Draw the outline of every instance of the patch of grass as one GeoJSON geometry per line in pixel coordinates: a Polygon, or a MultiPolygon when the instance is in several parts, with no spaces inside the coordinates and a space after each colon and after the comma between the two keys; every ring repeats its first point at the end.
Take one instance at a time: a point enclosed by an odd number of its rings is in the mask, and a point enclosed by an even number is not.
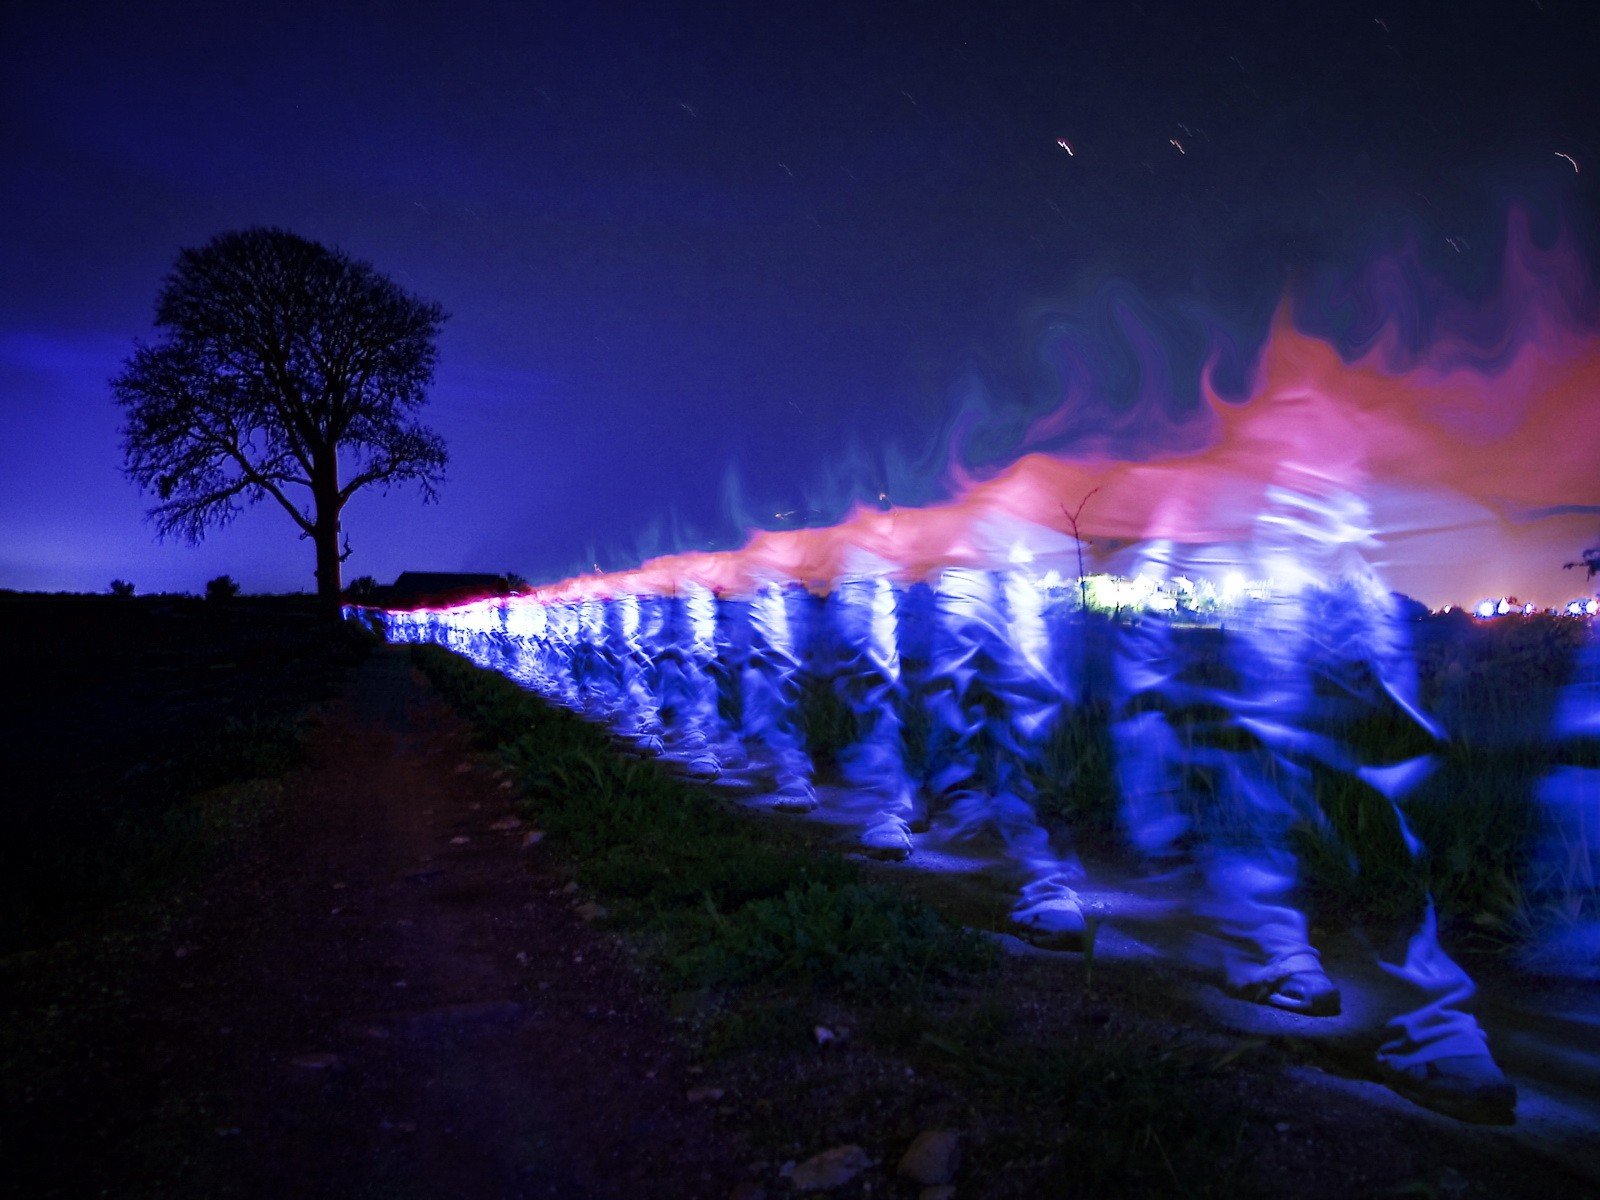
{"type": "MultiPolygon", "coordinates": [[[[1023,1024],[1010,1009],[985,996],[916,1030],[920,1060],[960,1079],[971,1097],[1014,1118],[982,1152],[997,1163],[1038,1159],[1041,1145],[1055,1151],[1035,1164],[1038,1184],[1055,1194],[1069,1196],[1234,1196],[1240,1194],[1240,1144],[1244,1126],[1239,1116],[1208,1107],[1202,1099],[1204,1084],[1229,1065],[1211,1051],[1179,1043],[1157,1050],[1101,1030],[1057,1030],[1048,1038],[1023,1024]]],[[[903,1040],[915,1027],[900,1030],[903,1040]]]]}
{"type": "Polygon", "coordinates": [[[1042,743],[1038,762],[1029,767],[1037,797],[1037,808],[1042,819],[1061,824],[1077,835],[1103,841],[1115,837],[1120,825],[1108,703],[1093,701],[1077,706],[1064,708],[1042,743]]]}
{"type": "Polygon", "coordinates": [[[707,904],[704,937],[681,952],[671,965],[686,980],[716,987],[762,981],[792,982],[811,988],[878,1000],[902,996],[909,990],[950,975],[972,974],[992,967],[998,955],[991,941],[951,923],[928,906],[894,889],[872,885],[813,883],[788,888],[780,895],[752,901],[726,916],[707,904]]]}
{"type": "Polygon", "coordinates": [[[856,868],[835,854],[773,843],[745,817],[708,792],[670,776],[655,763],[621,754],[596,727],[439,647],[420,646],[414,660],[445,697],[457,705],[485,738],[496,738],[502,756],[522,783],[531,815],[571,857],[579,880],[609,900],[618,901],[657,940],[668,969],[685,982],[730,989],[776,980],[854,995],[888,995],[921,979],[982,969],[993,957],[983,939],[953,925],[922,903],[890,889],[862,886],[856,868]]]}

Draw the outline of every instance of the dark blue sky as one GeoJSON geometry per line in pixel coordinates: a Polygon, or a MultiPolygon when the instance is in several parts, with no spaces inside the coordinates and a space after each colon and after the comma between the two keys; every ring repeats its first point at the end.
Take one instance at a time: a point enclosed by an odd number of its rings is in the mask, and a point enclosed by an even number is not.
{"type": "Polygon", "coordinates": [[[1208,345],[1229,342],[1236,379],[1287,281],[1310,286],[1410,237],[1423,264],[1464,288],[1483,287],[1498,260],[1506,204],[1521,200],[1593,244],[1600,119],[1588,5],[1507,1],[1472,5],[727,5],[12,5],[0,26],[0,587],[101,589],[115,575],[149,589],[191,589],[227,570],[253,591],[311,586],[311,553],[282,513],[262,506],[197,549],[154,542],[140,495],[118,475],[117,414],[104,385],[136,337],[149,336],[153,298],[178,249],[248,224],[278,224],[360,256],[451,311],[430,416],[454,454],[442,504],[424,509],[411,494],[358,498],[347,512],[352,575],[415,568],[519,571],[538,578],[700,541],[730,542],[745,516],[834,511],[853,490],[911,502],[933,495],[956,413],[982,411],[965,444],[970,459],[1004,458],[1023,414],[1060,400],[1060,338],[1075,337],[1082,371],[1113,406],[1163,372],[1180,416],[1208,345]]]}

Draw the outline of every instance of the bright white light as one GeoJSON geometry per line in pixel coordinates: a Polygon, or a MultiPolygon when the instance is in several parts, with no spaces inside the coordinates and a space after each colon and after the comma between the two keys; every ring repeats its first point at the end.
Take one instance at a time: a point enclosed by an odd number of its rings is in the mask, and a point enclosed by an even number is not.
{"type": "Polygon", "coordinates": [[[1243,574],[1237,571],[1231,571],[1224,578],[1221,593],[1221,598],[1224,603],[1232,603],[1244,593],[1247,583],[1243,574]]]}
{"type": "Polygon", "coordinates": [[[1496,606],[1496,612],[1501,615],[1509,614],[1511,606],[1507,599],[1501,599],[1496,606]]]}
{"type": "Polygon", "coordinates": [[[1009,559],[1012,564],[1022,565],[1032,563],[1035,557],[1032,551],[1023,543],[1019,542],[1014,544],[1009,553],[1009,559]]]}
{"type": "Polygon", "coordinates": [[[1526,615],[1530,615],[1536,612],[1536,605],[1530,602],[1525,604],[1522,611],[1526,615]]]}
{"type": "Polygon", "coordinates": [[[1585,606],[1585,610],[1586,614],[1592,616],[1600,611],[1600,600],[1590,599],[1585,606]]]}
{"type": "Polygon", "coordinates": [[[1477,616],[1486,619],[1492,617],[1496,614],[1496,601],[1486,599],[1480,602],[1476,607],[1475,611],[1477,616]]]}

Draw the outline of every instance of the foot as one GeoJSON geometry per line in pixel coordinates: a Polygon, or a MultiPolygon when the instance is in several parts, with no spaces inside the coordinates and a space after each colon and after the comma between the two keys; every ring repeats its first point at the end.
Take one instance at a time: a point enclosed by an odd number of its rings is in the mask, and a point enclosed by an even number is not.
{"type": "Polygon", "coordinates": [[[1294,972],[1278,981],[1261,1002],[1268,1005],[1304,1015],[1325,1016],[1339,1015],[1341,1008],[1341,998],[1337,985],[1318,967],[1294,972]]]}
{"type": "Polygon", "coordinates": [[[1031,901],[1027,900],[1011,913],[1013,932],[1027,942],[1045,949],[1081,952],[1086,947],[1087,925],[1077,896],[1069,889],[1064,888],[1031,901]]]}
{"type": "Polygon", "coordinates": [[[799,784],[788,784],[772,796],[770,807],[779,812],[803,814],[814,810],[818,803],[814,791],[809,785],[799,784]]]}
{"type": "Polygon", "coordinates": [[[714,755],[703,751],[685,753],[681,756],[676,752],[669,752],[668,757],[685,774],[697,782],[709,782],[720,778],[723,772],[722,765],[714,755]]]}
{"type": "Polygon", "coordinates": [[[887,817],[868,827],[861,836],[861,848],[866,855],[876,859],[892,861],[903,861],[911,855],[912,845],[907,823],[898,817],[887,817]]]}
{"type": "Polygon", "coordinates": [[[1234,988],[1240,995],[1255,1002],[1297,1014],[1313,1016],[1335,1016],[1341,1012],[1341,998],[1338,988],[1323,970],[1313,951],[1296,957],[1296,961],[1283,964],[1284,969],[1259,981],[1234,988]]]}
{"type": "Polygon", "coordinates": [[[1482,1054],[1448,1056],[1401,1068],[1379,1061],[1379,1078],[1396,1092],[1417,1104],[1461,1121],[1480,1124],[1509,1125],[1515,1122],[1516,1090],[1485,1050],[1482,1054]]]}

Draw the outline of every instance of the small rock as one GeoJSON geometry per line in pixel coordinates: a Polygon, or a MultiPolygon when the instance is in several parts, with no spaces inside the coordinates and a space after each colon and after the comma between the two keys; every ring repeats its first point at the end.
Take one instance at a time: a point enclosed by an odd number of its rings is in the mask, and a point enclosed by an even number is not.
{"type": "Polygon", "coordinates": [[[489,828],[494,831],[514,831],[522,827],[522,821],[514,816],[507,816],[492,823],[489,828]]]}
{"type": "Polygon", "coordinates": [[[953,1200],[956,1195],[955,1185],[945,1184],[926,1188],[919,1193],[919,1200],[953,1200]]]}
{"type": "Polygon", "coordinates": [[[960,1157],[959,1133],[946,1130],[940,1131],[930,1130],[918,1134],[902,1157],[897,1169],[899,1175],[927,1187],[931,1187],[948,1183],[954,1178],[960,1157]]]}
{"type": "Polygon", "coordinates": [[[696,1104],[710,1101],[714,1102],[721,1099],[725,1093],[723,1089],[714,1087],[702,1087],[689,1090],[686,1094],[687,1103],[696,1104]]]}
{"type": "Polygon", "coordinates": [[[469,773],[473,770],[473,764],[469,762],[462,762],[455,767],[454,774],[459,775],[463,775],[469,773]]]}
{"type": "Polygon", "coordinates": [[[332,1070],[342,1066],[341,1060],[338,1055],[330,1052],[319,1052],[300,1055],[290,1060],[293,1066],[307,1070],[316,1071],[332,1070]]]}
{"type": "Polygon", "coordinates": [[[521,843],[523,848],[529,848],[541,842],[545,836],[543,831],[533,830],[529,830],[524,836],[521,843]]]}
{"type": "Polygon", "coordinates": [[[470,837],[466,835],[458,835],[450,839],[451,845],[462,845],[470,843],[470,837]]]}
{"type": "Polygon", "coordinates": [[[841,1187],[871,1165],[871,1159],[860,1146],[851,1144],[832,1148],[795,1165],[789,1176],[792,1186],[798,1191],[826,1191],[841,1187]]]}
{"type": "Polygon", "coordinates": [[[589,922],[600,920],[608,916],[608,910],[603,906],[594,902],[587,902],[578,906],[575,911],[582,920],[589,922]]]}

